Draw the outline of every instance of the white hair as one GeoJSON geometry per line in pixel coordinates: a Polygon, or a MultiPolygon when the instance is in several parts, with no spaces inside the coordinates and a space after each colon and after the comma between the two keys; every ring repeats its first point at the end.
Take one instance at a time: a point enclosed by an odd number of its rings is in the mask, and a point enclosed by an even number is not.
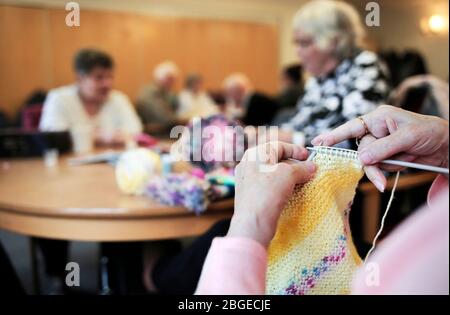
{"type": "Polygon", "coordinates": [[[359,15],[355,8],[349,4],[341,1],[327,0],[315,0],[307,3],[299,9],[295,15],[293,22],[294,31],[301,31],[313,37],[316,43],[320,49],[328,49],[333,41],[336,41],[336,45],[335,54],[340,58],[348,57],[355,48],[360,45],[365,32],[359,15]]]}
{"type": "Polygon", "coordinates": [[[251,88],[251,84],[249,79],[245,74],[241,73],[233,73],[226,77],[224,81],[223,82],[223,87],[226,89],[232,88],[238,86],[243,88],[247,90],[251,88]]]}
{"type": "Polygon", "coordinates": [[[177,76],[179,72],[179,70],[177,66],[174,62],[170,61],[166,61],[161,63],[156,66],[153,73],[154,79],[158,81],[162,80],[168,76],[169,75],[177,76]]]}

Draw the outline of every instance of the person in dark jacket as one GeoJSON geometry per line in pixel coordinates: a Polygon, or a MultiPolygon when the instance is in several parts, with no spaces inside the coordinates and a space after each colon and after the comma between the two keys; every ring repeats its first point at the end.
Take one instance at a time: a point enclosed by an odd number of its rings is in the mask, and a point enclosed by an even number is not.
{"type": "Polygon", "coordinates": [[[278,111],[274,119],[273,124],[278,126],[286,122],[296,114],[297,108],[298,103],[304,93],[303,71],[301,64],[293,64],[283,68],[281,72],[280,79],[280,91],[276,97],[276,101],[278,106],[278,111]]]}
{"type": "Polygon", "coordinates": [[[278,107],[275,100],[264,94],[254,90],[247,76],[241,73],[233,73],[224,80],[224,87],[226,98],[226,115],[231,119],[236,119],[241,121],[245,125],[262,126],[271,124],[276,114],[278,107]]]}

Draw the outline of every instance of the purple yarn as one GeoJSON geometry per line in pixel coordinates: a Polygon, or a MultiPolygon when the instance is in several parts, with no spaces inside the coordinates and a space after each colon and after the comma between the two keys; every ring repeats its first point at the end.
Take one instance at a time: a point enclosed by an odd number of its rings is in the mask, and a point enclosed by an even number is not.
{"type": "Polygon", "coordinates": [[[186,173],[177,174],[173,173],[162,177],[157,176],[152,178],[147,186],[146,193],[149,197],[159,202],[172,206],[182,206],[197,214],[204,212],[208,208],[209,201],[207,197],[207,193],[210,187],[208,182],[197,177],[186,173]]]}

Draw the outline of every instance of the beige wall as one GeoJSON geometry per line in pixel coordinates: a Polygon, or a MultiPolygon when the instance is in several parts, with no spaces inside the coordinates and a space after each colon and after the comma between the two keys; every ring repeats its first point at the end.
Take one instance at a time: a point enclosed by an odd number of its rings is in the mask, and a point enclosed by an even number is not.
{"type": "Polygon", "coordinates": [[[144,15],[130,12],[91,9],[83,8],[80,27],[66,27],[65,22],[66,11],[56,7],[31,7],[0,5],[0,108],[13,116],[28,94],[39,88],[49,89],[74,82],[74,77],[71,62],[73,55],[80,49],[86,47],[100,48],[112,55],[116,64],[116,74],[115,87],[126,93],[133,101],[140,88],[152,80],[152,70],[157,63],[169,59],[175,61],[179,65],[182,77],[191,72],[196,72],[204,75],[206,89],[220,90],[223,79],[232,72],[241,71],[248,75],[256,89],[269,93],[274,93],[278,87],[279,55],[278,48],[279,36],[279,28],[276,24],[171,16],[144,15]]]}
{"type": "Polygon", "coordinates": [[[291,23],[292,15],[303,1],[291,0],[276,1],[271,0],[77,0],[81,9],[81,27],[72,29],[64,26],[65,5],[67,0],[0,0],[0,64],[3,69],[0,73],[0,109],[11,115],[15,114],[27,95],[38,87],[48,89],[73,81],[73,75],[68,61],[76,50],[84,45],[102,48],[110,52],[117,61],[117,74],[116,86],[134,99],[139,87],[149,81],[153,65],[163,59],[172,59],[180,65],[182,72],[198,71],[206,77],[207,88],[217,89],[226,74],[235,71],[242,71],[248,74],[257,89],[271,93],[277,90],[279,67],[296,60],[293,50],[291,36],[291,23]],[[158,32],[157,37],[146,34],[155,28],[142,25],[168,22],[166,35],[158,32]],[[148,46],[152,47],[150,55],[141,56],[148,46]],[[104,30],[96,28],[100,24],[109,28],[104,30]],[[217,38],[207,37],[214,30],[217,38]],[[33,70],[23,74],[24,68],[33,70]],[[17,64],[23,65],[18,72],[17,64]]]}
{"type": "MultiPolygon", "coordinates": [[[[293,50],[292,39],[291,21],[296,10],[308,0],[77,0],[82,9],[87,8],[103,9],[136,12],[141,14],[160,15],[166,15],[248,21],[256,21],[276,24],[279,28],[279,65],[288,64],[297,60],[293,50]]],[[[369,34],[379,47],[383,49],[395,48],[396,49],[415,48],[422,52],[426,59],[432,73],[444,79],[448,79],[448,56],[449,52],[448,35],[442,36],[428,36],[421,33],[419,27],[419,20],[423,17],[438,12],[448,13],[448,0],[375,0],[381,5],[381,28],[369,28],[369,34]]],[[[68,1],[64,0],[0,0],[0,4],[4,3],[40,6],[52,6],[61,7],[68,1]]],[[[362,15],[366,14],[364,7],[369,0],[346,0],[358,8],[362,15]]]]}
{"type": "MultiPolygon", "coordinates": [[[[291,21],[295,11],[308,0],[77,0],[81,7],[135,12],[143,14],[171,15],[193,17],[200,17],[248,21],[262,21],[276,24],[280,27],[279,58],[279,64],[286,64],[297,60],[292,45],[291,21]]],[[[429,61],[432,71],[442,77],[448,78],[448,33],[444,36],[426,36],[420,33],[418,20],[424,16],[437,12],[446,12],[448,20],[448,0],[376,0],[381,6],[382,12],[381,16],[382,24],[380,28],[371,28],[369,32],[382,48],[388,47],[399,48],[414,47],[419,49],[426,55],[427,59],[437,59],[433,62],[429,61]]],[[[0,0],[0,3],[19,5],[50,6],[62,7],[67,1],[63,0],[0,0]]],[[[346,0],[358,7],[362,15],[366,13],[363,6],[370,0],[346,0]]]]}
{"type": "MultiPolygon", "coordinates": [[[[409,48],[413,48],[422,53],[426,60],[430,72],[445,80],[448,80],[449,70],[449,37],[448,33],[440,35],[427,35],[422,33],[420,27],[420,20],[425,17],[438,13],[444,15],[448,22],[448,16],[449,4],[448,0],[378,0],[381,11],[381,16],[380,27],[370,27],[368,33],[376,42],[381,49],[391,49],[403,50],[409,48]]],[[[361,13],[365,15],[364,6],[369,1],[353,0],[351,2],[358,7],[361,13]]]]}
{"type": "MultiPolygon", "coordinates": [[[[122,12],[137,13],[141,15],[158,16],[169,16],[217,20],[253,22],[258,22],[276,27],[279,31],[277,48],[278,52],[277,63],[279,67],[297,60],[292,46],[292,19],[296,11],[306,0],[77,0],[82,10],[87,9],[108,10],[122,12]]],[[[384,50],[392,48],[402,50],[408,48],[414,48],[420,51],[425,57],[431,73],[448,80],[448,57],[449,53],[448,34],[441,36],[422,35],[419,26],[420,19],[437,12],[446,13],[448,18],[448,0],[377,0],[381,7],[381,27],[368,28],[368,33],[377,46],[384,50]]],[[[0,4],[22,5],[40,8],[44,7],[63,8],[67,0],[0,0],[0,4]]],[[[347,0],[359,9],[364,20],[365,12],[364,7],[368,0],[347,0]]],[[[83,15],[81,11],[81,23],[83,23],[83,15]]],[[[42,67],[41,72],[49,71],[42,67]]],[[[45,51],[36,52],[45,55],[45,51]]],[[[31,52],[20,52],[25,55],[31,52]]]]}
{"type": "MultiPolygon", "coordinates": [[[[274,24],[279,27],[279,64],[282,65],[297,61],[294,53],[292,43],[291,21],[294,13],[306,0],[76,0],[80,5],[81,10],[85,9],[94,9],[124,11],[132,12],[142,14],[217,19],[260,22],[274,24]]],[[[69,0],[0,0],[0,4],[7,4],[45,7],[63,7],[69,0]]]]}

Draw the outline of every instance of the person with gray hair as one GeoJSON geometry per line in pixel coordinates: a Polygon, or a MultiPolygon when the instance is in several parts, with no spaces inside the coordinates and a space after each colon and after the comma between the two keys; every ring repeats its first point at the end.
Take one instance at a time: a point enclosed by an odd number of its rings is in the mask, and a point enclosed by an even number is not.
{"type": "MultiPolygon", "coordinates": [[[[361,49],[361,44],[364,34],[364,30],[357,11],[350,5],[341,1],[321,0],[307,2],[296,14],[293,23],[296,52],[304,69],[310,76],[305,85],[305,94],[298,102],[296,114],[287,122],[282,125],[277,139],[302,145],[309,145],[312,138],[345,122],[374,110],[377,106],[385,103],[389,93],[389,86],[387,82],[388,72],[378,59],[375,53],[361,49]]],[[[348,148],[351,143],[345,142],[340,145],[348,148]]]]}
{"type": "Polygon", "coordinates": [[[178,118],[183,119],[191,119],[195,117],[207,117],[219,113],[219,109],[212,99],[203,89],[203,78],[198,74],[193,73],[187,76],[185,82],[185,87],[180,93],[178,98],[179,104],[178,108],[177,113],[178,118]]]}
{"type": "Polygon", "coordinates": [[[142,88],[137,97],[137,110],[140,117],[144,124],[146,131],[154,133],[162,133],[168,131],[172,126],[177,124],[178,122],[176,115],[178,104],[177,96],[173,91],[179,72],[178,68],[174,62],[166,61],[159,64],[155,67],[153,74],[154,79],[152,83],[142,88]]]}
{"type": "Polygon", "coordinates": [[[225,113],[228,118],[233,119],[237,119],[245,125],[261,126],[270,125],[272,122],[278,109],[276,102],[270,97],[260,92],[254,90],[249,78],[244,73],[233,73],[226,77],[223,84],[226,100],[226,106],[225,113]]]}

